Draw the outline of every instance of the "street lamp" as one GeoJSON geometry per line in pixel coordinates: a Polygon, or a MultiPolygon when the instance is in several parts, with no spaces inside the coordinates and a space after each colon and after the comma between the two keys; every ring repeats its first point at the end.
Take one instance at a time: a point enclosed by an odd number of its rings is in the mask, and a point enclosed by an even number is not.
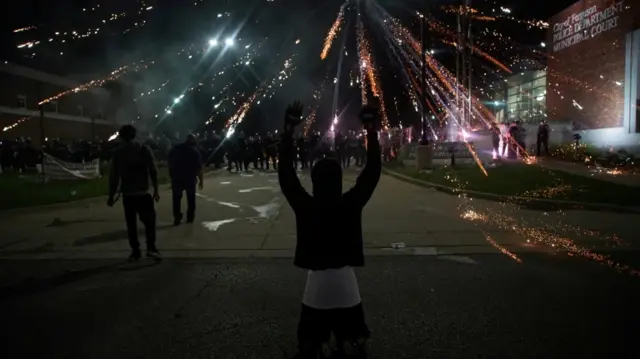
{"type": "Polygon", "coordinates": [[[214,47],[218,45],[218,40],[216,39],[210,39],[209,41],[209,45],[212,47],[214,47]]]}
{"type": "Polygon", "coordinates": [[[225,44],[228,46],[233,46],[234,44],[234,39],[230,37],[225,40],[225,44]]]}

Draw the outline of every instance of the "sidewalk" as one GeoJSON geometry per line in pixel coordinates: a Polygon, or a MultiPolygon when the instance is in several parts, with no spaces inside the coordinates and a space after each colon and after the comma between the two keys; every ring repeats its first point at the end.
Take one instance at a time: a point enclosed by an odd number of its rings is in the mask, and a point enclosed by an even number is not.
{"type": "Polygon", "coordinates": [[[536,164],[544,168],[557,171],[561,171],[572,174],[587,177],[592,177],[601,180],[628,186],[640,187],[640,174],[629,173],[625,173],[611,169],[593,166],[589,166],[579,163],[560,161],[548,158],[538,157],[536,164]]]}

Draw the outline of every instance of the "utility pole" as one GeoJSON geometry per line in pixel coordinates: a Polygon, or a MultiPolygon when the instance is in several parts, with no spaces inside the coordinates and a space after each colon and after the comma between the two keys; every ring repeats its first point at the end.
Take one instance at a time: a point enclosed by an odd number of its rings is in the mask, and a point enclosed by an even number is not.
{"type": "Polygon", "coordinates": [[[95,125],[96,127],[95,120],[95,116],[92,116],[91,119],[91,140],[92,142],[96,140],[96,136],[95,125]]]}
{"type": "Polygon", "coordinates": [[[46,140],[44,124],[44,108],[42,104],[40,104],[39,107],[39,114],[40,136],[40,148],[41,146],[40,152],[42,153],[41,174],[44,179],[46,174],[45,169],[45,155],[44,148],[46,140]]]}
{"type": "MultiPolygon", "coordinates": [[[[467,58],[468,64],[468,107],[468,113],[467,126],[471,126],[472,112],[472,63],[471,59],[473,54],[473,42],[471,28],[471,12],[467,11],[467,30],[468,54],[467,58]]],[[[467,10],[472,9],[471,8],[471,0],[466,0],[467,10]]]]}
{"type": "MultiPolygon", "coordinates": [[[[41,174],[44,181],[45,178],[45,155],[44,148],[46,140],[45,130],[44,123],[44,108],[42,103],[38,103],[39,115],[40,139],[40,152],[42,157],[41,170],[41,174]]],[[[42,86],[41,82],[37,82],[37,97],[38,99],[42,98],[42,86]]]]}
{"type": "Polygon", "coordinates": [[[457,28],[456,51],[456,80],[455,85],[456,95],[455,93],[456,105],[454,112],[456,115],[455,121],[451,121],[449,128],[449,140],[456,140],[456,132],[454,132],[457,126],[463,121],[462,116],[463,114],[461,106],[460,95],[460,91],[459,89],[461,81],[460,82],[461,70],[461,62],[462,36],[462,32],[461,15],[462,7],[460,6],[457,15],[457,28]]]}
{"type": "Polygon", "coordinates": [[[421,83],[422,91],[422,122],[421,120],[422,129],[421,144],[426,145],[428,144],[428,117],[426,107],[427,109],[427,81],[426,77],[427,57],[426,39],[424,25],[425,22],[424,15],[420,14],[420,19],[421,46],[422,50],[421,58],[422,66],[421,83]]]}

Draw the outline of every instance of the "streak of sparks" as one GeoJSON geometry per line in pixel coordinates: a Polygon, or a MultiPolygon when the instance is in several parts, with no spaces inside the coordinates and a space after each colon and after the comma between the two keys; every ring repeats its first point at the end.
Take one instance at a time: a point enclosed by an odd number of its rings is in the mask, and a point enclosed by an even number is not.
{"type": "Polygon", "coordinates": [[[19,119],[12,124],[8,126],[4,127],[2,131],[5,132],[11,130],[19,125],[24,122],[30,119],[31,117],[32,116],[27,116],[19,119]]]}
{"type": "Polygon", "coordinates": [[[143,65],[126,65],[119,68],[113,71],[107,76],[103,78],[93,80],[81,85],[71,89],[66,90],[55,95],[45,99],[39,102],[38,105],[42,105],[58,99],[62,97],[67,95],[85,91],[89,90],[92,88],[103,86],[107,82],[116,80],[122,76],[130,72],[137,71],[142,68],[146,68],[146,65],[142,64],[143,65]]]}
{"type": "MultiPolygon", "coordinates": [[[[380,104],[380,111],[382,123],[382,127],[386,130],[389,126],[389,123],[382,89],[379,74],[377,73],[376,66],[374,59],[371,53],[371,48],[360,22],[358,29],[358,35],[360,48],[359,51],[361,71],[363,71],[370,86],[373,96],[379,100],[380,104]]],[[[363,92],[363,99],[366,98],[366,92],[363,92]]],[[[363,80],[363,89],[365,84],[363,80]]],[[[363,103],[364,106],[367,103],[363,103]]]]}
{"type": "Polygon", "coordinates": [[[336,19],[332,25],[325,39],[323,49],[320,56],[322,60],[326,59],[331,48],[333,41],[339,32],[344,18],[345,9],[347,4],[346,1],[341,7],[339,11],[336,19]]]}
{"type": "Polygon", "coordinates": [[[507,249],[496,242],[490,235],[483,231],[482,232],[483,234],[488,243],[489,243],[499,251],[514,260],[519,263],[522,263],[522,260],[516,255],[507,249]]]}

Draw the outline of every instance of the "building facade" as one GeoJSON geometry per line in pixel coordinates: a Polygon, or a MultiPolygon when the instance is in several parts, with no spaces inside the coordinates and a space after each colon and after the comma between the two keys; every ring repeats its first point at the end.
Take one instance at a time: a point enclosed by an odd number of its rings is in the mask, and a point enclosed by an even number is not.
{"type": "Polygon", "coordinates": [[[109,138],[115,131],[117,126],[115,117],[110,109],[110,95],[105,89],[95,88],[85,91],[72,91],[81,84],[65,78],[6,62],[0,65],[0,140],[9,140],[21,137],[30,138],[34,144],[40,144],[43,139],[52,138],[59,138],[64,140],[81,139],[88,140],[109,138]],[[43,114],[42,119],[38,103],[43,100],[66,91],[71,92],[43,105],[43,114]]]}
{"type": "Polygon", "coordinates": [[[598,145],[616,147],[635,147],[640,145],[640,128],[638,124],[638,104],[640,100],[639,82],[640,64],[640,0],[581,0],[550,19],[550,26],[547,37],[548,59],[546,106],[549,122],[570,122],[574,131],[581,133],[583,140],[598,145]]]}
{"type": "Polygon", "coordinates": [[[504,81],[492,85],[493,92],[491,97],[494,102],[491,104],[494,108],[497,122],[504,123],[516,121],[520,121],[526,124],[531,124],[538,125],[542,120],[546,119],[547,114],[546,107],[546,70],[538,70],[536,71],[527,71],[508,77],[504,81]]]}

